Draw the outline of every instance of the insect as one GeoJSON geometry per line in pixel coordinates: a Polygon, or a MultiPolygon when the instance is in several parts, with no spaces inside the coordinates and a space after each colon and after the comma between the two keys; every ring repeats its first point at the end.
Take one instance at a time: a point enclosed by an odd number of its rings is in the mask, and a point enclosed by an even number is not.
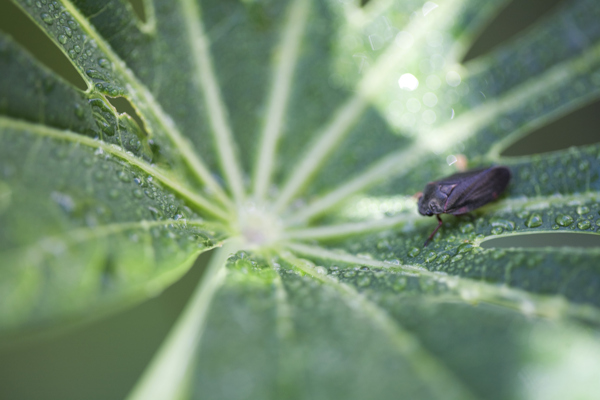
{"type": "Polygon", "coordinates": [[[511,177],[510,170],[502,165],[486,168],[458,173],[427,184],[423,192],[418,199],[418,210],[421,215],[428,216],[435,215],[439,222],[437,227],[424,243],[425,248],[443,224],[440,214],[462,215],[478,208],[496,199],[506,188],[511,177]]]}

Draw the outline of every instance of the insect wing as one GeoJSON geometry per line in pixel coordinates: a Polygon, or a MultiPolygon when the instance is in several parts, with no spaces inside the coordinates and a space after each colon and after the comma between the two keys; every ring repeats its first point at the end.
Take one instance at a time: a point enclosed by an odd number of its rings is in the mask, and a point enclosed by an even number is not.
{"type": "Polygon", "coordinates": [[[440,184],[456,184],[449,196],[446,202],[444,212],[449,214],[458,215],[469,212],[486,204],[496,199],[506,188],[510,179],[510,170],[505,167],[494,167],[477,171],[470,171],[470,173],[457,174],[440,181],[440,184]],[[458,180],[460,182],[454,183],[458,180]]]}
{"type": "Polygon", "coordinates": [[[464,183],[465,181],[477,176],[486,171],[490,170],[492,168],[485,168],[483,169],[472,170],[464,172],[460,172],[447,177],[443,178],[438,181],[434,182],[439,185],[455,185],[460,183],[464,183]]]}

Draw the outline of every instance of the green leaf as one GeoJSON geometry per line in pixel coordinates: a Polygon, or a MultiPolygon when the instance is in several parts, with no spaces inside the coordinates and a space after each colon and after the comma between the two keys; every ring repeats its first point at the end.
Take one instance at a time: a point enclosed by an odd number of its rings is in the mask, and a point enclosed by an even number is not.
{"type": "Polygon", "coordinates": [[[600,5],[594,0],[576,0],[561,5],[518,36],[481,57],[461,64],[461,57],[505,2],[458,0],[431,2],[371,0],[363,7],[352,1],[274,1],[156,0],[144,2],[147,21],[139,21],[126,1],[15,1],[69,58],[89,87],[85,92],[74,88],[39,63],[6,35],[0,35],[0,179],[0,333],[19,332],[98,316],[153,295],[182,274],[199,253],[221,245],[179,321],[129,398],[133,399],[198,398],[376,398],[449,399],[594,398],[599,389],[600,252],[596,247],[494,248],[494,238],[553,232],[597,235],[600,191],[600,144],[518,157],[502,157],[503,151],[529,133],[600,98],[600,5]],[[418,215],[414,195],[429,181],[456,172],[459,158],[472,167],[503,163],[512,169],[511,184],[498,201],[472,212],[473,219],[444,216],[444,225],[428,248],[421,247],[436,223],[418,215]],[[114,97],[127,98],[142,120],[118,113],[109,100],[114,97]]]}

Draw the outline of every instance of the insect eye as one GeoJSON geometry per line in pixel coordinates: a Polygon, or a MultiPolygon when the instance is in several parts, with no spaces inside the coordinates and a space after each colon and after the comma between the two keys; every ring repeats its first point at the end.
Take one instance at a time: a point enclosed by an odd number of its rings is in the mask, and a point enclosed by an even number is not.
{"type": "Polygon", "coordinates": [[[435,214],[439,214],[443,212],[443,211],[439,204],[435,202],[431,202],[430,205],[430,210],[431,214],[429,215],[435,214]]]}

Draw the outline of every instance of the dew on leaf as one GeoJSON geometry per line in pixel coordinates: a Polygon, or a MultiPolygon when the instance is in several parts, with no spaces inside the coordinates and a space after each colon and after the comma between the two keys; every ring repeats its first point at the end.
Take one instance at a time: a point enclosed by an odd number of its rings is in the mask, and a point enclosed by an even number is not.
{"type": "Polygon", "coordinates": [[[162,219],[162,212],[153,207],[148,207],[148,209],[155,220],[159,220],[162,219]]]}
{"type": "Polygon", "coordinates": [[[71,213],[74,209],[75,207],[75,203],[72,198],[72,197],[66,194],[58,192],[57,193],[56,191],[51,193],[50,197],[51,197],[53,201],[57,203],[61,209],[67,213],[71,213]]]}
{"type": "Polygon", "coordinates": [[[91,78],[95,79],[99,79],[104,80],[105,78],[103,73],[98,71],[94,69],[89,69],[85,71],[87,76],[88,75],[91,78]]]}
{"type": "Polygon", "coordinates": [[[430,251],[425,256],[425,260],[426,262],[430,262],[436,259],[437,257],[437,253],[430,251]]]}
{"type": "Polygon", "coordinates": [[[491,233],[495,235],[503,234],[504,230],[501,226],[497,226],[493,228],[492,227],[491,233]]]}
{"type": "Polygon", "coordinates": [[[317,273],[323,275],[327,274],[327,269],[325,267],[321,266],[317,266],[314,268],[317,273]]]}
{"type": "Polygon", "coordinates": [[[530,228],[535,228],[541,226],[543,222],[542,217],[539,213],[533,213],[525,223],[526,226],[530,228]]]}
{"type": "Polygon", "coordinates": [[[80,104],[76,103],[75,103],[74,107],[76,116],[79,120],[83,120],[84,116],[84,112],[83,108],[80,104]]]}
{"type": "Polygon", "coordinates": [[[118,179],[124,182],[128,182],[130,180],[129,176],[125,171],[121,170],[120,169],[117,173],[117,177],[120,178],[118,179]]]}
{"type": "Polygon", "coordinates": [[[343,277],[348,278],[354,277],[356,275],[356,271],[350,270],[348,271],[344,271],[343,273],[343,277]]]}
{"type": "Polygon", "coordinates": [[[561,226],[564,227],[570,226],[574,221],[572,217],[568,215],[564,214],[560,214],[562,215],[557,216],[555,220],[556,223],[561,226]]]}
{"type": "Polygon", "coordinates": [[[62,44],[66,44],[67,40],[67,37],[64,35],[62,34],[58,36],[58,41],[62,44]]]}
{"type": "Polygon", "coordinates": [[[406,288],[408,282],[406,277],[399,277],[393,285],[393,289],[396,291],[401,291],[406,288]]]}
{"type": "Polygon", "coordinates": [[[463,234],[469,233],[475,230],[474,225],[470,222],[468,222],[461,225],[460,230],[463,234]]]}
{"type": "Polygon", "coordinates": [[[408,253],[408,254],[410,257],[414,257],[418,255],[420,253],[421,249],[414,247],[408,253]]]}
{"type": "Polygon", "coordinates": [[[524,219],[528,217],[530,213],[528,210],[524,210],[517,212],[516,216],[519,218],[524,219]]]}
{"type": "Polygon", "coordinates": [[[583,215],[589,213],[590,211],[589,207],[585,206],[578,206],[577,208],[577,212],[579,215],[583,215]]]}
{"type": "Polygon", "coordinates": [[[577,227],[582,230],[586,230],[590,228],[591,226],[591,222],[587,220],[582,221],[578,222],[577,227]]]}
{"type": "Polygon", "coordinates": [[[471,251],[475,248],[474,247],[471,243],[464,243],[457,247],[457,254],[466,253],[471,251]]]}
{"type": "Polygon", "coordinates": [[[515,223],[512,221],[505,219],[495,217],[490,220],[490,224],[494,227],[499,227],[504,229],[505,230],[511,231],[515,229],[515,223]]]}
{"type": "Polygon", "coordinates": [[[40,16],[41,18],[46,24],[51,25],[52,25],[54,21],[51,15],[47,13],[42,13],[40,16]]]}
{"type": "Polygon", "coordinates": [[[438,259],[438,263],[444,263],[451,257],[447,254],[442,254],[438,259]]]}

